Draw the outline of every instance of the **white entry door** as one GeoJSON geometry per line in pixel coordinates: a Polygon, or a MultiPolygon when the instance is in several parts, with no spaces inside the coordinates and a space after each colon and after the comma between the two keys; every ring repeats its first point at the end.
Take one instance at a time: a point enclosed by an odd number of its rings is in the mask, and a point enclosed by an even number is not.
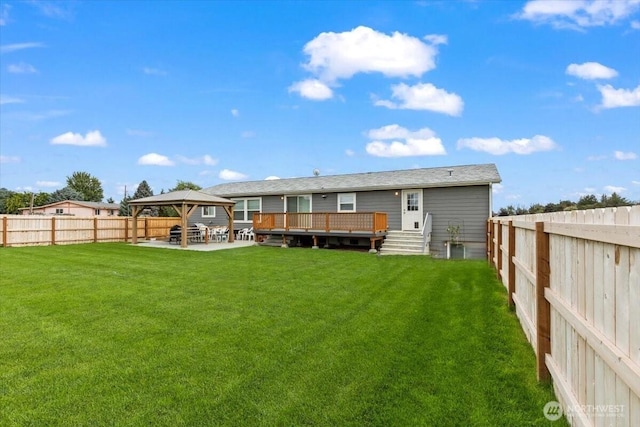
{"type": "Polygon", "coordinates": [[[417,189],[413,190],[402,190],[402,229],[408,231],[420,231],[422,227],[423,214],[422,189],[417,189]]]}

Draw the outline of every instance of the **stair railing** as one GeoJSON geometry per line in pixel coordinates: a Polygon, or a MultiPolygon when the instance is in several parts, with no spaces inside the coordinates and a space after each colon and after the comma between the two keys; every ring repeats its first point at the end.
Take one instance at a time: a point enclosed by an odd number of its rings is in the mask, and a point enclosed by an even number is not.
{"type": "Polygon", "coordinates": [[[421,234],[423,238],[422,250],[423,254],[427,252],[427,245],[429,245],[431,241],[432,227],[432,217],[430,213],[427,213],[421,230],[421,234]]]}

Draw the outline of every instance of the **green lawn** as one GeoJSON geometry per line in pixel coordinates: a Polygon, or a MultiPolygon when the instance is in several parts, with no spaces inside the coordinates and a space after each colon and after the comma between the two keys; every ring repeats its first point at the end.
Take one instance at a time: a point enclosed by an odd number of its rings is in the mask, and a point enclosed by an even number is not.
{"type": "Polygon", "coordinates": [[[168,425],[387,426],[446,425],[551,425],[543,416],[543,405],[554,398],[550,387],[535,382],[535,357],[514,316],[506,306],[506,293],[484,261],[440,261],[422,257],[378,257],[363,252],[255,247],[206,253],[134,247],[123,244],[93,244],[83,245],[0,249],[0,425],[168,425]]]}

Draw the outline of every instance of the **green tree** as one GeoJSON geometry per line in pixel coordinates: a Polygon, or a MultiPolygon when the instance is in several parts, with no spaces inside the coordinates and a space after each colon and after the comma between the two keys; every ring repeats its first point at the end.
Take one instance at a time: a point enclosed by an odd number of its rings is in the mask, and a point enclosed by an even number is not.
{"type": "Polygon", "coordinates": [[[111,204],[115,203],[114,199],[111,197],[109,197],[106,202],[111,204]]]}
{"type": "Polygon", "coordinates": [[[198,191],[202,189],[202,187],[201,187],[196,184],[191,182],[178,180],[176,187],[173,188],[168,191],[170,192],[174,191],[189,190],[194,190],[198,191]]]}
{"type": "Polygon", "coordinates": [[[616,193],[615,191],[609,196],[603,194],[601,198],[601,204],[605,207],[609,207],[628,206],[633,204],[632,202],[616,193]]]}
{"type": "Polygon", "coordinates": [[[101,183],[97,178],[86,172],[74,172],[71,177],[67,177],[67,186],[80,193],[84,196],[84,201],[101,202],[104,196],[104,194],[101,183]]]}
{"type": "Polygon", "coordinates": [[[120,203],[119,214],[121,216],[130,216],[131,212],[130,211],[129,202],[132,198],[131,196],[127,196],[125,195],[121,201],[120,203]]]}
{"type": "MultiPolygon", "coordinates": [[[[143,180],[138,186],[132,198],[133,200],[138,199],[146,197],[149,197],[154,195],[152,190],[146,180],[143,180]]],[[[159,216],[159,210],[157,206],[153,206],[148,209],[149,210],[145,209],[145,215],[155,217],[159,216]]]]}
{"type": "Polygon", "coordinates": [[[5,188],[0,188],[0,214],[6,214],[8,213],[6,209],[6,200],[12,196],[15,192],[12,191],[5,188]]]}
{"type": "Polygon", "coordinates": [[[29,206],[31,201],[31,192],[25,192],[19,193],[15,192],[5,200],[5,209],[7,214],[16,214],[20,213],[20,208],[25,208],[29,206]]]}
{"type": "Polygon", "coordinates": [[[600,206],[598,200],[596,196],[592,194],[590,194],[580,197],[580,198],[576,204],[577,208],[580,209],[591,209],[596,208],[600,206]]]}
{"type": "Polygon", "coordinates": [[[71,200],[82,201],[84,200],[84,196],[79,192],[75,190],[68,186],[61,189],[55,191],[50,194],[50,203],[67,200],[71,200]]]}

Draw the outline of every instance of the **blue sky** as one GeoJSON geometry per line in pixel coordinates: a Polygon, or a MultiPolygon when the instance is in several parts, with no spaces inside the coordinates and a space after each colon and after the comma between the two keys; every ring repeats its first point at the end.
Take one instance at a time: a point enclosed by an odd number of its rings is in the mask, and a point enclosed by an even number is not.
{"type": "Polygon", "coordinates": [[[52,191],[64,187],[67,175],[83,170],[101,179],[106,196],[118,201],[145,179],[156,194],[183,179],[205,187],[228,181],[310,176],[316,167],[323,175],[495,162],[504,181],[494,189],[494,207],[552,202],[615,191],[630,199],[640,201],[640,0],[566,1],[267,2],[147,1],[1,1],[0,13],[0,186],[16,191],[52,191]]]}

